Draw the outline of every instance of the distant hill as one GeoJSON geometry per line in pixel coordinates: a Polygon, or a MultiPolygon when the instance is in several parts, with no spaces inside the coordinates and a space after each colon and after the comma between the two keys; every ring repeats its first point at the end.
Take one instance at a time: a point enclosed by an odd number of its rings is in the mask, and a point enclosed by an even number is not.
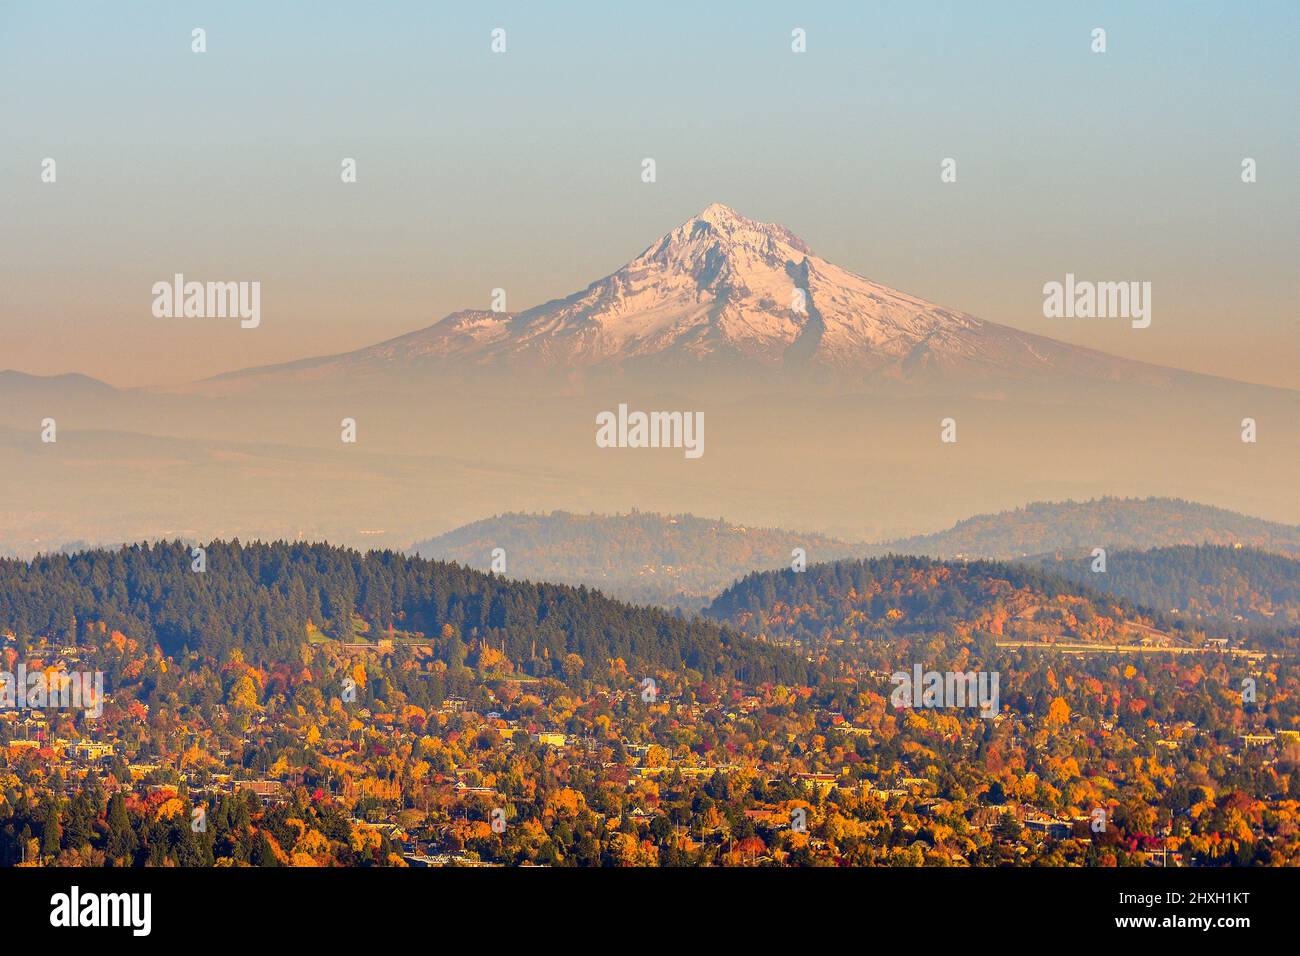
{"type": "Polygon", "coordinates": [[[4,394],[8,401],[24,393],[43,397],[51,395],[66,396],[79,394],[100,397],[108,396],[118,392],[111,385],[94,378],[78,373],[69,373],[54,375],[34,375],[11,369],[0,370],[0,394],[4,394]]]}
{"type": "Polygon", "coordinates": [[[1137,550],[1199,544],[1236,545],[1300,557],[1300,527],[1273,522],[1214,507],[1173,498],[1104,498],[1086,501],[1039,502],[1011,511],[980,515],[960,521],[948,530],[886,542],[872,547],[871,552],[919,554],[942,558],[993,559],[1016,559],[1058,551],[1075,552],[1100,547],[1137,550]]]}
{"type": "Polygon", "coordinates": [[[1094,572],[1091,553],[1064,556],[1056,554],[1030,559],[1035,565],[1063,577],[1159,611],[1174,612],[1190,620],[1227,620],[1288,627],[1300,626],[1300,560],[1249,548],[1210,545],[1161,548],[1143,551],[1119,550],[1107,552],[1105,573],[1094,572]]]}
{"type": "Polygon", "coordinates": [[[1134,643],[1144,638],[1182,644],[1182,636],[1162,632],[1166,622],[1159,616],[1143,612],[1125,602],[1029,566],[988,562],[943,562],[924,557],[891,555],[887,557],[810,566],[805,572],[783,571],[754,573],[719,595],[704,612],[707,617],[767,639],[823,647],[910,635],[953,634],[959,637],[1094,643],[1134,643]]]}
{"type": "Polygon", "coordinates": [[[790,567],[794,547],[804,548],[809,563],[832,560],[862,552],[860,547],[821,535],[766,528],[755,528],[685,514],[671,515],[637,512],[616,515],[578,514],[558,511],[547,514],[505,514],[473,523],[415,545],[412,551],[422,557],[453,561],[481,570],[490,570],[493,548],[503,548],[508,577],[588,585],[623,600],[696,610],[733,581],[756,569],[790,567]]]}
{"type": "MultiPolygon", "coordinates": [[[[605,515],[557,511],[546,514],[507,513],[473,523],[416,544],[411,551],[423,557],[454,561],[482,571],[490,571],[493,548],[505,549],[507,577],[588,585],[622,600],[698,611],[730,584],[752,572],[790,568],[792,548],[803,547],[809,564],[888,554],[913,554],[943,559],[1039,561],[1036,556],[1083,555],[1100,546],[1116,552],[1203,545],[1242,546],[1259,551],[1300,557],[1300,528],[1175,498],[1105,498],[1086,501],[1038,502],[1012,511],[971,517],[942,532],[868,545],[849,542],[819,534],[746,526],[684,514],[667,515],[645,512],[605,515]]],[[[1145,588],[1145,599],[1102,582],[1076,578],[1086,584],[1163,610],[1175,606],[1156,588],[1145,588]]]]}

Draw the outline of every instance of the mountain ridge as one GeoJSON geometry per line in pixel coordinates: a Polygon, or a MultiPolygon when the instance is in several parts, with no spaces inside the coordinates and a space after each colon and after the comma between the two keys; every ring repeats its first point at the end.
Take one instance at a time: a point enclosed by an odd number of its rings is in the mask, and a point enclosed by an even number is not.
{"type": "MultiPolygon", "coordinates": [[[[696,611],[729,585],[753,572],[791,567],[793,548],[803,548],[807,564],[901,553],[943,559],[1015,560],[1034,565],[1047,553],[1086,553],[1096,546],[1118,549],[1144,539],[1149,549],[1244,545],[1284,556],[1300,556],[1300,527],[1174,498],[1103,498],[1084,501],[1032,502],[1010,511],[972,516],[939,533],[871,543],[841,539],[824,533],[748,525],[683,513],[578,514],[560,510],[543,513],[505,512],[417,541],[409,550],[422,557],[454,561],[488,571],[494,547],[504,549],[508,576],[588,585],[625,600],[696,611]],[[968,533],[981,528],[990,542],[981,547],[968,533]],[[1030,537],[1039,522],[1051,533],[1043,539],[1030,537]],[[1028,551],[1034,540],[1048,546],[1028,551]],[[1023,547],[1012,547],[1018,533],[1023,547]]],[[[1104,582],[1092,581],[1094,589],[1105,590],[1104,582]]]]}
{"type": "Polygon", "coordinates": [[[1245,545],[1286,555],[1300,556],[1300,527],[1198,502],[1163,496],[1131,497],[1105,496],[1088,500],[1036,501],[1015,509],[974,515],[938,532],[892,539],[872,545],[873,554],[893,551],[938,557],[1001,560],[1035,557],[1052,551],[1087,550],[1096,547],[1136,549],[1206,544],[1245,545]],[[1159,519],[1167,524],[1164,531],[1155,530],[1150,524],[1159,519]],[[1080,519],[1088,516],[1090,528],[1082,529],[1080,519]],[[1148,523],[1144,531],[1135,530],[1139,520],[1148,523]]]}

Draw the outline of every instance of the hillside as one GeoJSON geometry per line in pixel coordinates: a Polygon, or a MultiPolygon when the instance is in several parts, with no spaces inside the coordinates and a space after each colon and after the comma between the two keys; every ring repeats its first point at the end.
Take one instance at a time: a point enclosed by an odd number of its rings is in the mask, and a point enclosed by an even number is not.
{"type": "Polygon", "coordinates": [[[942,634],[965,638],[1126,644],[1146,638],[1169,643],[1182,642],[1182,636],[1163,633],[1164,620],[1087,588],[1029,567],[989,562],[940,562],[927,557],[894,556],[813,566],[801,574],[790,571],[754,573],[724,592],[704,611],[709,618],[770,639],[819,646],[894,638],[905,635],[942,634]]]}
{"type": "Polygon", "coordinates": [[[804,666],[787,652],[753,642],[703,620],[685,620],[658,609],[630,607],[590,590],[550,584],[516,583],[457,566],[383,552],[361,553],[324,544],[241,544],[237,542],[208,544],[205,573],[192,572],[189,547],[178,542],[43,557],[31,563],[0,560],[0,631],[16,635],[20,650],[32,637],[47,636],[68,646],[84,638],[92,622],[156,644],[169,656],[191,651],[225,661],[235,650],[249,662],[298,662],[309,633],[350,642],[391,634],[423,647],[448,664],[478,661],[532,676],[608,674],[611,660],[621,659],[629,667],[658,667],[754,680],[803,680],[804,666]]]}
{"type": "Polygon", "coordinates": [[[1148,607],[1181,615],[1191,620],[1227,620],[1286,627],[1300,626],[1300,560],[1249,548],[1206,545],[1159,548],[1145,551],[1119,550],[1107,552],[1105,574],[1092,571],[1092,554],[1048,555],[1031,560],[1035,565],[1054,574],[1148,607]]]}
{"type": "Polygon", "coordinates": [[[558,511],[547,514],[505,514],[473,523],[415,545],[413,551],[422,557],[452,561],[489,571],[493,548],[505,549],[506,572],[509,577],[588,585],[626,601],[698,610],[727,585],[755,569],[790,567],[792,548],[803,547],[810,563],[849,556],[861,548],[825,536],[768,528],[754,528],[686,514],[668,515],[640,512],[613,515],[581,514],[558,511]]]}
{"type": "Polygon", "coordinates": [[[1160,497],[1136,498],[1105,497],[1086,501],[1036,502],[1014,510],[970,517],[941,532],[898,539],[874,546],[872,552],[922,554],[940,558],[967,558],[1010,559],[1056,552],[1090,551],[1095,547],[1141,549],[1203,544],[1240,545],[1277,553],[1300,556],[1300,527],[1273,522],[1223,509],[1180,499],[1160,497]]]}

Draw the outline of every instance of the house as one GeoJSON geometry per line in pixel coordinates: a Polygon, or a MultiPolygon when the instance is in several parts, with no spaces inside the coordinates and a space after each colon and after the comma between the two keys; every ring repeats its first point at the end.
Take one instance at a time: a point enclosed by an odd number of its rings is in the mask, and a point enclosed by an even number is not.
{"type": "Polygon", "coordinates": [[[893,797],[906,797],[910,795],[910,791],[902,788],[879,788],[867,785],[866,790],[867,794],[883,800],[887,800],[893,797]]]}
{"type": "Polygon", "coordinates": [[[823,797],[837,786],[838,775],[829,773],[799,773],[794,776],[805,789],[817,791],[823,797]]]}
{"type": "Polygon", "coordinates": [[[111,743],[86,740],[82,740],[72,745],[71,750],[72,754],[80,759],[92,762],[102,760],[113,755],[116,747],[111,743]]]}
{"type": "Polygon", "coordinates": [[[455,785],[455,791],[459,794],[466,795],[493,796],[497,793],[493,787],[476,786],[467,784],[462,781],[458,781],[455,785]]]}
{"type": "Polygon", "coordinates": [[[277,780],[262,780],[234,781],[235,792],[249,791],[255,794],[263,804],[268,805],[286,802],[287,796],[283,784],[277,780]]]}
{"type": "Polygon", "coordinates": [[[1024,825],[1027,830],[1043,834],[1052,839],[1067,839],[1073,835],[1073,824],[1068,821],[1054,819],[1043,817],[1025,819],[1024,825]]]}

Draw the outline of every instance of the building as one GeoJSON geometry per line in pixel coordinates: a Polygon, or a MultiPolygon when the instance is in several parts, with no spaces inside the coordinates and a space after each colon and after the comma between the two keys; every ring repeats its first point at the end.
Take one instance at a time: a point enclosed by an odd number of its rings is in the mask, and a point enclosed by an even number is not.
{"type": "Polygon", "coordinates": [[[236,793],[247,791],[254,793],[264,805],[277,804],[286,802],[287,796],[283,784],[277,780],[264,780],[257,780],[235,781],[233,786],[236,793]]]}
{"type": "Polygon", "coordinates": [[[73,755],[80,759],[87,761],[98,761],[113,755],[115,751],[113,743],[84,740],[80,740],[70,748],[73,755]]]}
{"type": "Polygon", "coordinates": [[[1073,824],[1068,821],[1055,820],[1048,818],[1032,818],[1024,820],[1024,825],[1027,830],[1043,834],[1052,839],[1067,839],[1073,835],[1073,824]]]}
{"type": "Polygon", "coordinates": [[[829,773],[797,773],[796,778],[805,789],[817,791],[823,797],[837,786],[838,775],[829,773]]]}

